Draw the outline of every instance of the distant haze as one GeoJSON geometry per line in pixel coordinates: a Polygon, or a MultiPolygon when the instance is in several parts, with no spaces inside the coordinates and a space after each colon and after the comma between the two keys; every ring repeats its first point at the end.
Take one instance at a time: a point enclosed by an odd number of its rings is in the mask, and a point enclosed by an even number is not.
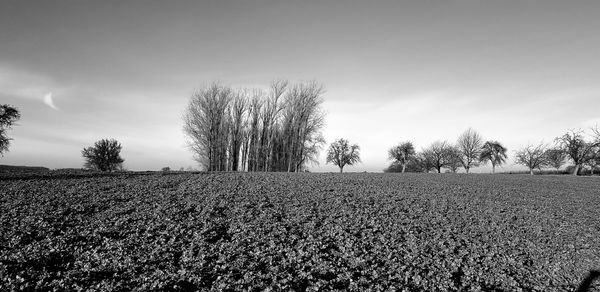
{"type": "MultiPolygon", "coordinates": [[[[272,79],[283,78],[292,81],[317,80],[326,86],[324,109],[328,112],[324,134],[328,144],[340,136],[360,145],[363,163],[344,169],[348,171],[380,171],[388,165],[387,150],[399,142],[411,140],[418,150],[436,140],[456,141],[459,134],[471,126],[488,139],[498,140],[507,146],[510,159],[501,170],[524,169],[513,164],[514,150],[529,143],[549,142],[569,129],[586,128],[600,123],[600,1],[558,1],[546,0],[512,1],[107,1],[26,1],[0,0],[0,104],[11,104],[21,109],[22,119],[8,134],[14,139],[0,164],[45,166],[51,168],[82,167],[81,149],[102,138],[114,138],[122,143],[125,168],[132,170],[158,170],[166,165],[174,169],[197,166],[186,146],[181,116],[193,91],[215,80],[234,87],[265,87],[272,79]]],[[[313,171],[337,171],[337,167],[325,164],[325,147],[320,156],[320,165],[309,167],[313,171]]],[[[484,166],[473,172],[488,172],[484,166]]]]}

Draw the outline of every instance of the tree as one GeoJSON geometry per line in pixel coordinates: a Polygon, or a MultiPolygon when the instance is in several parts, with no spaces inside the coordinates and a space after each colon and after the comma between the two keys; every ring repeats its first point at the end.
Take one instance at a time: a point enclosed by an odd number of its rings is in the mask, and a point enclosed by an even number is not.
{"type": "Polygon", "coordinates": [[[229,104],[232,98],[232,92],[230,88],[221,85],[217,83],[213,83],[205,89],[200,90],[193,94],[189,104],[187,110],[184,114],[184,131],[190,139],[189,144],[190,148],[195,152],[195,158],[199,163],[204,165],[208,171],[222,171],[226,170],[227,162],[227,141],[229,128],[227,115],[229,104]]]}
{"type": "Polygon", "coordinates": [[[282,157],[283,167],[282,171],[295,172],[301,170],[305,155],[306,147],[310,145],[309,141],[318,141],[324,122],[325,113],[320,109],[323,102],[324,87],[316,82],[312,81],[294,85],[288,90],[284,100],[284,109],[282,112],[282,119],[280,141],[283,146],[282,157]]]}
{"type": "Polygon", "coordinates": [[[558,173],[559,170],[564,164],[567,157],[566,153],[563,150],[559,149],[547,149],[545,153],[546,160],[548,164],[548,166],[555,168],[558,173]]]}
{"type": "Polygon", "coordinates": [[[590,174],[593,175],[595,170],[600,164],[600,147],[596,147],[593,151],[590,152],[586,160],[586,165],[590,167],[590,174]]]}
{"type": "Polygon", "coordinates": [[[482,147],[482,151],[480,155],[480,162],[485,164],[489,161],[492,165],[492,173],[495,173],[495,167],[500,165],[504,163],[507,156],[506,152],[507,150],[500,142],[496,141],[486,141],[482,147]]]}
{"type": "Polygon", "coordinates": [[[240,166],[240,153],[242,148],[244,137],[244,132],[245,120],[247,109],[247,92],[243,90],[238,90],[233,97],[230,113],[230,136],[231,142],[229,146],[230,159],[230,170],[234,171],[238,171],[240,166]]]}
{"type": "Polygon", "coordinates": [[[95,142],[94,146],[83,148],[82,153],[85,160],[84,168],[104,171],[113,171],[122,168],[122,164],[125,160],[119,156],[122,148],[121,144],[114,139],[103,139],[95,142]]]}
{"type": "Polygon", "coordinates": [[[404,173],[407,165],[411,158],[416,154],[413,144],[410,142],[404,142],[390,149],[388,153],[390,159],[394,160],[394,162],[398,163],[401,167],[401,172],[404,173]]]}
{"type": "Polygon", "coordinates": [[[527,166],[532,176],[534,173],[534,169],[542,170],[541,168],[549,164],[547,159],[546,152],[546,145],[542,143],[535,146],[529,145],[517,151],[515,155],[515,162],[522,165],[527,166]]]}
{"type": "Polygon", "coordinates": [[[567,154],[568,158],[572,160],[574,164],[573,175],[578,175],[580,168],[593,156],[589,155],[594,151],[595,148],[600,146],[600,133],[597,128],[593,130],[596,136],[593,141],[586,141],[582,130],[571,130],[562,136],[555,139],[561,149],[567,154]]]}
{"type": "Polygon", "coordinates": [[[459,155],[458,157],[460,162],[465,169],[466,173],[469,173],[470,168],[479,166],[479,159],[481,154],[483,143],[483,139],[481,135],[476,131],[470,128],[463,133],[459,136],[457,143],[457,147],[459,151],[459,155]]]}
{"type": "Polygon", "coordinates": [[[349,141],[345,139],[341,138],[333,142],[330,146],[327,153],[326,163],[332,163],[340,168],[340,173],[343,173],[343,168],[347,165],[353,165],[358,162],[360,162],[360,147],[355,144],[350,145],[349,141]]]}
{"type": "Polygon", "coordinates": [[[450,145],[447,151],[448,151],[448,162],[446,166],[446,168],[450,170],[453,173],[457,173],[457,171],[461,168],[459,167],[464,167],[464,163],[461,159],[461,153],[460,149],[456,146],[454,146],[450,145]]]}
{"type": "Polygon", "coordinates": [[[420,152],[410,161],[407,167],[407,171],[422,172],[428,173],[433,170],[436,169],[436,164],[433,157],[430,156],[425,154],[424,152],[420,152]]]}
{"type": "Polygon", "coordinates": [[[3,156],[4,152],[8,152],[11,138],[8,138],[6,131],[12,128],[16,121],[20,120],[20,112],[16,108],[9,105],[0,105],[0,156],[3,156]]]}
{"type": "Polygon", "coordinates": [[[446,168],[447,167],[454,162],[453,152],[452,146],[446,141],[437,141],[432,143],[429,148],[423,150],[425,161],[433,163],[434,168],[440,173],[442,168],[446,168]]]}

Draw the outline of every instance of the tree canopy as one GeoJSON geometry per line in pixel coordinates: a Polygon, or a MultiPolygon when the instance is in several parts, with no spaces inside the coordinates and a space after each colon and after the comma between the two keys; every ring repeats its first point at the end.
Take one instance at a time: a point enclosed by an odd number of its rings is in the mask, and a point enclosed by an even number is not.
{"type": "Polygon", "coordinates": [[[482,150],[480,154],[480,161],[485,164],[485,163],[490,162],[492,165],[492,172],[495,173],[495,168],[500,165],[504,163],[507,157],[507,150],[500,142],[496,141],[488,141],[483,144],[482,150]]]}
{"type": "Polygon", "coordinates": [[[0,105],[0,156],[3,156],[5,152],[9,151],[10,141],[12,139],[7,136],[7,130],[12,128],[16,121],[20,119],[21,115],[17,108],[9,105],[0,105]]]}
{"type": "Polygon", "coordinates": [[[86,147],[82,150],[82,155],[85,159],[84,168],[108,172],[121,169],[124,159],[119,155],[122,148],[121,144],[114,139],[103,139],[95,142],[94,146],[86,147]]]}
{"type": "Polygon", "coordinates": [[[348,140],[341,138],[331,143],[331,144],[327,152],[327,157],[326,159],[327,163],[332,163],[340,168],[340,173],[343,172],[343,168],[347,165],[353,165],[358,162],[360,162],[360,147],[356,144],[350,144],[348,140]]]}
{"type": "Polygon", "coordinates": [[[404,173],[406,169],[406,167],[409,162],[414,156],[416,154],[415,149],[412,143],[408,141],[409,142],[403,142],[391,148],[388,152],[389,159],[392,159],[396,163],[401,166],[401,172],[404,173]]]}

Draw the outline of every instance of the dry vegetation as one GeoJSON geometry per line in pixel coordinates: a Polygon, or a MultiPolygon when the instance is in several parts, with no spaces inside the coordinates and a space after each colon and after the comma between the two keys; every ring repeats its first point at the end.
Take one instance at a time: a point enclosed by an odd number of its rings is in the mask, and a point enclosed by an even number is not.
{"type": "Polygon", "coordinates": [[[98,291],[161,290],[263,290],[269,288],[280,290],[384,289],[394,287],[410,291],[424,290],[435,291],[459,290],[526,291],[573,290],[589,270],[598,268],[600,244],[600,180],[567,176],[368,174],[337,175],[333,174],[239,173],[195,174],[182,173],[135,175],[128,173],[94,177],[90,174],[30,177],[13,176],[0,181],[0,290],[94,290],[98,291]]]}

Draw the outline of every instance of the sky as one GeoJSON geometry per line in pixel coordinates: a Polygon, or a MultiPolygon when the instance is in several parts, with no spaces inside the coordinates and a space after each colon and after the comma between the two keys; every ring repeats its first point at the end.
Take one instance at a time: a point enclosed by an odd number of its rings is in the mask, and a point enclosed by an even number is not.
{"type": "MultiPolygon", "coordinates": [[[[132,170],[158,170],[167,165],[173,169],[198,167],[186,145],[182,116],[192,92],[214,81],[235,87],[266,87],[273,79],[286,79],[292,82],[316,80],[326,86],[323,108],[327,113],[324,136],[328,144],[340,137],[360,145],[362,163],[346,168],[347,171],[382,171],[389,163],[387,150],[402,141],[412,141],[419,150],[438,140],[453,142],[470,126],[488,140],[498,140],[508,148],[509,160],[501,170],[523,169],[513,163],[514,151],[528,144],[549,143],[569,129],[586,129],[600,123],[600,1],[557,1],[553,0],[503,1],[462,0],[368,1],[329,0],[317,1],[211,1],[63,1],[0,0],[0,104],[11,104],[21,111],[22,119],[8,133],[13,140],[9,150],[0,160],[0,164],[39,166],[51,168],[82,168],[81,149],[103,138],[114,138],[121,142],[125,168],[132,170]]],[[[336,171],[337,167],[326,164],[324,148],[317,165],[310,165],[311,171],[336,171]]],[[[488,172],[490,167],[479,167],[473,172],[488,172]]]]}

